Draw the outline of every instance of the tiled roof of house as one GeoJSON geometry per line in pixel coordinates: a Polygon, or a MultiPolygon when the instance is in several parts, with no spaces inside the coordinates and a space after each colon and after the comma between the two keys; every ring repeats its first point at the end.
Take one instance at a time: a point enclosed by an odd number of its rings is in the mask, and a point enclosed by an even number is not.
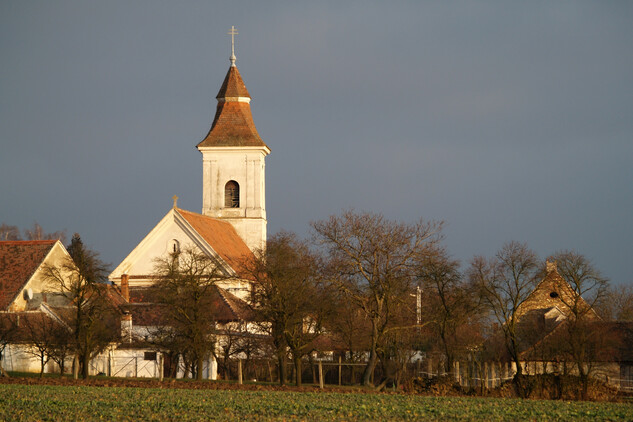
{"type": "Polygon", "coordinates": [[[215,288],[218,296],[218,310],[222,310],[222,312],[217,314],[216,319],[221,322],[236,321],[240,320],[243,321],[250,321],[253,317],[253,309],[245,302],[226,290],[218,287],[215,288]],[[222,302],[226,306],[220,306],[222,302]]]}
{"type": "MultiPolygon", "coordinates": [[[[602,321],[594,320],[581,327],[588,334],[587,359],[596,362],[633,362],[633,349],[631,345],[633,341],[633,322],[627,321],[602,321]]],[[[521,353],[521,359],[539,360],[543,359],[548,360],[554,359],[560,353],[564,353],[569,345],[568,321],[563,321],[540,340],[521,353]]]]}
{"type": "MultiPolygon", "coordinates": [[[[144,326],[159,326],[168,324],[167,314],[168,310],[167,305],[159,303],[158,293],[155,287],[138,287],[130,290],[130,303],[122,306],[123,310],[129,312],[132,316],[133,325],[144,326]]],[[[251,319],[252,311],[249,305],[226,290],[214,285],[209,291],[208,303],[210,303],[211,311],[216,321],[223,323],[234,321],[247,321],[251,319]]]]}
{"type": "Polygon", "coordinates": [[[228,222],[180,209],[175,209],[220,256],[237,274],[240,278],[249,278],[248,272],[245,269],[245,265],[248,260],[255,259],[252,252],[237,233],[234,227],[228,222]]]}
{"type": "Polygon", "coordinates": [[[163,326],[167,324],[166,309],[165,305],[153,303],[132,303],[122,307],[125,311],[130,313],[132,317],[132,322],[134,326],[163,326]]]}
{"type": "Polygon", "coordinates": [[[254,124],[249,103],[246,99],[250,96],[236,66],[230,67],[223,84],[217,96],[218,103],[213,123],[209,132],[203,141],[199,143],[196,147],[213,147],[248,146],[267,147],[260,137],[254,124]]]}
{"type": "Polygon", "coordinates": [[[0,310],[6,310],[36,271],[52,248],[58,240],[38,240],[36,241],[0,241],[0,310]]]}
{"type": "Polygon", "coordinates": [[[587,310],[592,318],[598,318],[597,314],[593,311],[583,298],[578,295],[564,278],[557,271],[554,266],[535,288],[521,305],[519,309],[519,317],[528,312],[537,309],[548,309],[556,306],[564,315],[568,316],[572,304],[582,310],[587,310]]]}

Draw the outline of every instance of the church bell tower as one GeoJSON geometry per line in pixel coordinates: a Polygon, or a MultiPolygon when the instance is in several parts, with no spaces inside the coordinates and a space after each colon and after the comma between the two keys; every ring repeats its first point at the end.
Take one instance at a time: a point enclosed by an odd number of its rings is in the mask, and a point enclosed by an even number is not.
{"type": "Polygon", "coordinates": [[[202,153],[203,163],[203,201],[202,214],[230,222],[247,245],[253,251],[265,247],[266,237],[265,178],[265,158],[270,152],[270,148],[260,138],[252,118],[250,107],[251,98],[235,64],[234,37],[237,33],[233,27],[229,33],[232,37],[232,53],[230,59],[231,65],[216,98],[218,102],[214,119],[209,132],[202,142],[197,145],[197,149],[202,153]]]}

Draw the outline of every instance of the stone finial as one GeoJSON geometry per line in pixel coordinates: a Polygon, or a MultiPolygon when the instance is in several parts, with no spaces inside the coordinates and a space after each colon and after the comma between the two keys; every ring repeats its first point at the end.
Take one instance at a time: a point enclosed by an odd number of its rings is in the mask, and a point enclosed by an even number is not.
{"type": "Polygon", "coordinates": [[[178,207],[177,206],[178,197],[179,196],[175,195],[172,197],[173,201],[173,207],[174,209],[178,207]]]}
{"type": "Polygon", "coordinates": [[[546,261],[546,269],[547,273],[553,272],[557,271],[557,262],[555,261],[546,261]]]}

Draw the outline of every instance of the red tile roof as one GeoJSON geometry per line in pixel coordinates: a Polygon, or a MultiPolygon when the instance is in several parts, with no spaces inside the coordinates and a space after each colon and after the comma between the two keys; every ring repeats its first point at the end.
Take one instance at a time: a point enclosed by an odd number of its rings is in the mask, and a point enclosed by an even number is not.
{"type": "Polygon", "coordinates": [[[250,278],[245,266],[248,260],[255,259],[252,252],[237,233],[234,227],[228,222],[180,209],[175,209],[220,256],[237,274],[240,278],[250,278]]]}
{"type": "MultiPolygon", "coordinates": [[[[156,287],[138,287],[130,290],[131,300],[129,304],[121,306],[123,310],[130,312],[134,326],[159,326],[168,324],[168,306],[154,301],[159,301],[156,287]]],[[[252,319],[252,309],[248,304],[220,287],[214,286],[208,292],[208,298],[215,320],[222,323],[234,321],[247,321],[252,319]]]]}
{"type": "Polygon", "coordinates": [[[253,319],[253,309],[245,302],[226,290],[218,287],[215,288],[219,299],[216,314],[216,319],[221,322],[238,321],[238,320],[245,321],[249,321],[253,319]],[[221,306],[222,302],[225,306],[221,306]]]}
{"type": "Polygon", "coordinates": [[[236,66],[231,66],[228,71],[219,92],[216,97],[217,99],[221,99],[241,97],[251,98],[236,66]]]}
{"type": "Polygon", "coordinates": [[[0,241],[0,310],[6,310],[29,280],[48,254],[57,240],[38,240],[36,241],[0,241]]]}
{"type": "Polygon", "coordinates": [[[245,98],[251,98],[236,67],[231,66],[218,95],[218,103],[213,123],[209,132],[203,141],[199,143],[196,147],[235,146],[256,146],[267,147],[260,137],[254,124],[249,103],[244,101],[238,101],[238,97],[245,98]]]}

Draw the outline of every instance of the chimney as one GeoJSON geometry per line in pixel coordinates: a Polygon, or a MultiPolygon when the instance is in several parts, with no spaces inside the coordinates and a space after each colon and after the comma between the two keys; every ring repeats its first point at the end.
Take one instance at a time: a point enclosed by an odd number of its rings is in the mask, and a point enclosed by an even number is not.
{"type": "Polygon", "coordinates": [[[121,337],[122,341],[126,341],[131,344],[132,340],[132,315],[127,311],[122,315],[121,322],[121,337]]]}
{"type": "Polygon", "coordinates": [[[546,261],[546,272],[548,273],[557,271],[557,262],[555,261],[546,261]]]}
{"type": "Polygon", "coordinates": [[[129,302],[130,299],[129,294],[129,275],[127,274],[122,274],[121,279],[121,293],[126,302],[129,302]]]}

